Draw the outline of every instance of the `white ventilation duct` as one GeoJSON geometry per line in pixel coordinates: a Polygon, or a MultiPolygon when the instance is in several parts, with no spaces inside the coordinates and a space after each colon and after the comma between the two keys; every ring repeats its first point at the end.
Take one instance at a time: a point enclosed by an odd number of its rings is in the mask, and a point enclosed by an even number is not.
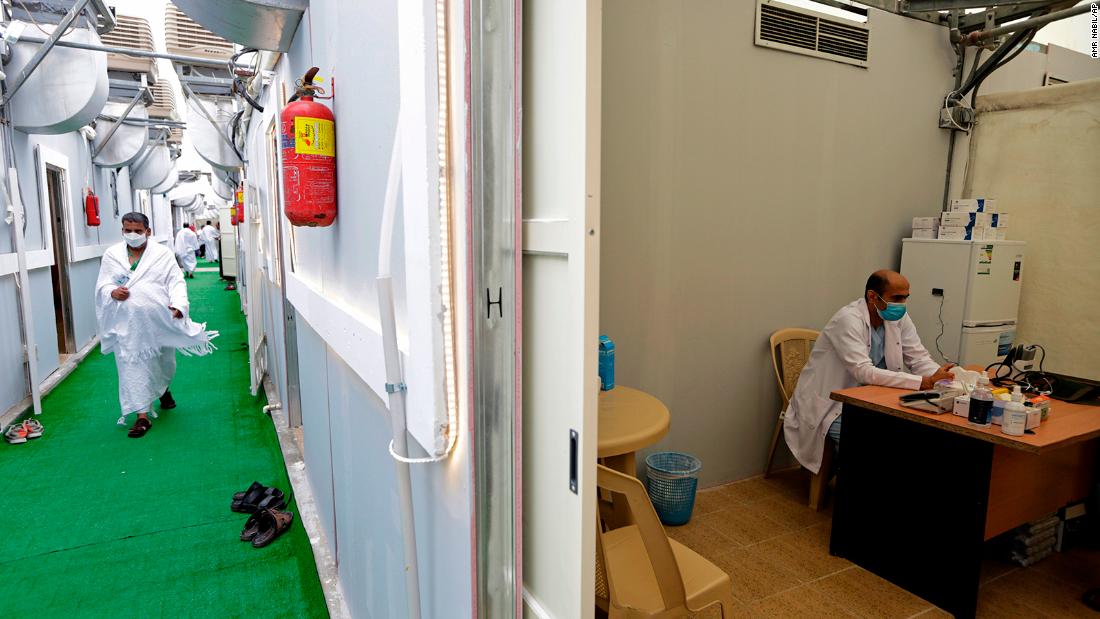
{"type": "Polygon", "coordinates": [[[174,167],[168,147],[162,143],[150,147],[150,151],[137,161],[131,169],[131,187],[140,190],[152,189],[165,181],[174,167]]]}
{"type": "MultiPolygon", "coordinates": [[[[21,88],[11,100],[11,115],[15,129],[34,134],[62,134],[72,132],[92,122],[107,102],[108,92],[107,60],[106,53],[54,46],[26,80],[21,88]]],[[[11,59],[3,68],[6,75],[15,76],[21,72],[42,45],[35,43],[19,42],[13,45],[11,59]]],[[[95,31],[75,27],[70,33],[62,37],[61,41],[98,45],[101,39],[95,31]]],[[[47,32],[53,32],[53,25],[42,24],[41,28],[47,32]]]]}
{"type": "Polygon", "coordinates": [[[236,112],[232,100],[223,98],[215,99],[205,97],[200,99],[188,97],[187,102],[188,113],[187,124],[193,146],[200,157],[212,166],[224,170],[232,170],[240,167],[244,164],[228,142],[228,128],[232,119],[236,112]],[[218,129],[214,127],[198,107],[200,104],[217,123],[218,129]]]}
{"type": "MultiPolygon", "coordinates": [[[[93,150],[103,145],[93,162],[100,167],[118,168],[130,165],[142,154],[147,144],[148,130],[144,125],[121,124],[108,141],[104,144],[105,138],[117,122],[100,118],[96,122],[96,135],[93,145],[93,150]]],[[[126,110],[128,103],[108,102],[102,111],[102,115],[117,118],[126,110]]],[[[145,120],[147,116],[145,107],[139,104],[134,106],[126,117],[129,119],[145,120]]]]}
{"type": "Polygon", "coordinates": [[[309,0],[173,0],[190,18],[218,35],[242,46],[284,52],[288,51],[304,11],[309,7],[309,0]]]}
{"type": "Polygon", "coordinates": [[[151,189],[151,193],[156,194],[166,194],[174,188],[178,183],[178,172],[174,162],[167,176],[164,181],[151,189]]]}
{"type": "Polygon", "coordinates": [[[235,188],[227,182],[220,178],[216,178],[211,184],[212,184],[214,192],[218,197],[224,200],[233,200],[235,188]]]}

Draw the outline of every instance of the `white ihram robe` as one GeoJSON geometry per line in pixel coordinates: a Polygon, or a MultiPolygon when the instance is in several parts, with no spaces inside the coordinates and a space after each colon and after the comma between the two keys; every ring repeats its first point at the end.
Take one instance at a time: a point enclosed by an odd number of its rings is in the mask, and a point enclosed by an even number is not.
{"type": "Polygon", "coordinates": [[[219,259],[219,251],[218,240],[220,237],[220,232],[214,226],[207,224],[202,229],[203,240],[206,248],[205,253],[205,258],[210,261],[215,261],[219,259]]]}
{"type": "Polygon", "coordinates": [[[127,415],[140,412],[152,412],[151,406],[168,388],[176,370],[175,353],[177,349],[186,354],[205,355],[215,347],[209,341],[218,335],[216,331],[207,331],[204,323],[195,323],[190,320],[186,285],[172,251],[156,242],[149,241],[138,264],[131,271],[125,243],[120,243],[109,248],[103,257],[96,287],[96,312],[102,354],[114,353],[119,376],[120,424],[124,423],[127,415]],[[129,297],[121,302],[112,298],[110,293],[123,284],[129,291],[129,297]],[[181,319],[174,318],[170,306],[184,313],[181,319]]]}
{"type": "Polygon", "coordinates": [[[194,272],[197,266],[197,258],[195,252],[199,247],[199,241],[196,233],[188,228],[183,228],[176,234],[174,245],[174,251],[185,273],[190,273],[194,272]]]}

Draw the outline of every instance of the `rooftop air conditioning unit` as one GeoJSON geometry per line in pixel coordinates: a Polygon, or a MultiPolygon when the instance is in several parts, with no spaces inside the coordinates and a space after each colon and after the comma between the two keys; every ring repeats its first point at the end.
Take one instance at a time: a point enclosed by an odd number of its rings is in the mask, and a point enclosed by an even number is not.
{"type": "Polygon", "coordinates": [[[165,43],[168,52],[181,55],[186,55],[206,58],[217,61],[228,61],[234,52],[233,44],[207,30],[191,19],[170,1],[165,7],[165,43]]]}
{"type": "Polygon", "coordinates": [[[175,120],[177,118],[175,100],[173,92],[166,80],[161,80],[152,87],[153,97],[153,104],[148,106],[147,111],[150,118],[175,120]]]}
{"type": "Polygon", "coordinates": [[[868,24],[829,15],[770,0],[758,0],[755,39],[756,46],[768,47],[867,68],[868,62],[870,29],[868,24]]]}
{"type": "MultiPolygon", "coordinates": [[[[121,15],[117,15],[115,28],[101,37],[103,45],[153,52],[154,48],[152,35],[149,23],[144,18],[121,15]]],[[[107,57],[108,70],[135,73],[144,73],[151,76],[148,82],[155,82],[156,67],[154,58],[140,57],[133,57],[108,52],[107,57]]]]}

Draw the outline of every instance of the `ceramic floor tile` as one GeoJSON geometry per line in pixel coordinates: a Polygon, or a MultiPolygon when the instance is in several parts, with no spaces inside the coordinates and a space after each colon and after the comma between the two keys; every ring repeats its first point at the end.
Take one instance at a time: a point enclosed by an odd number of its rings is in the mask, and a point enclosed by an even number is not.
{"type": "Polygon", "coordinates": [[[798,586],[802,583],[797,576],[785,568],[783,564],[767,553],[753,548],[742,548],[721,556],[714,560],[715,564],[730,575],[734,596],[743,602],[753,602],[798,586]]]}
{"type": "Polygon", "coordinates": [[[923,612],[913,615],[913,619],[951,619],[955,616],[941,608],[937,608],[934,606],[923,612]]]}
{"type": "Polygon", "coordinates": [[[718,489],[739,503],[748,503],[757,501],[774,496],[779,493],[779,488],[760,477],[750,479],[721,486],[718,489]]]}
{"type": "Polygon", "coordinates": [[[800,468],[788,469],[790,470],[774,473],[763,480],[770,485],[780,493],[794,500],[808,501],[809,496],[810,478],[810,474],[805,470],[800,468]]]}
{"type": "Polygon", "coordinates": [[[1083,589],[1087,589],[1100,586],[1100,551],[1074,550],[1066,553],[1056,553],[1027,569],[1031,571],[1038,571],[1050,577],[1077,585],[1083,589]]]}
{"type": "Polygon", "coordinates": [[[700,521],[742,545],[757,543],[781,535],[787,531],[786,527],[765,516],[750,511],[744,506],[736,505],[700,517],[700,521]]]}
{"type": "Polygon", "coordinates": [[[851,563],[845,559],[829,555],[827,543],[822,543],[820,529],[812,528],[789,533],[754,546],[772,557],[804,582],[810,582],[851,567],[851,563]]]}
{"type": "Polygon", "coordinates": [[[928,608],[931,604],[857,566],[814,582],[809,586],[843,605],[849,612],[864,617],[887,618],[907,618],[928,608]]]}
{"type": "Polygon", "coordinates": [[[1001,560],[988,558],[983,560],[980,579],[981,584],[984,585],[1018,569],[1022,569],[1017,565],[1001,560]]]}
{"type": "Polygon", "coordinates": [[[700,612],[689,615],[687,619],[752,619],[756,616],[745,606],[739,604],[724,615],[718,605],[712,606],[700,612]]]}
{"type": "Polygon", "coordinates": [[[695,517],[685,525],[677,526],[666,526],[665,530],[667,535],[705,557],[709,559],[728,552],[743,545],[742,543],[732,540],[712,527],[701,522],[701,517],[695,517]]]}
{"type": "Polygon", "coordinates": [[[791,530],[804,528],[830,520],[830,514],[812,510],[804,503],[797,503],[784,496],[774,496],[750,504],[745,507],[749,510],[767,517],[779,523],[791,530]]]}
{"type": "Polygon", "coordinates": [[[719,488],[715,488],[697,492],[692,517],[714,512],[734,504],[735,500],[719,488]]]}
{"type": "Polygon", "coordinates": [[[1085,617],[1096,618],[1096,613],[1080,602],[1080,596],[1086,590],[1084,586],[1053,577],[1034,569],[1015,571],[991,583],[982,590],[979,602],[980,606],[979,610],[984,610],[981,603],[988,600],[995,608],[1011,607],[1016,608],[1022,607],[1036,616],[1067,617],[1085,617]]]}
{"type": "Polygon", "coordinates": [[[850,618],[855,616],[847,611],[843,606],[835,600],[808,586],[804,585],[752,603],[750,607],[759,617],[779,617],[791,619],[833,619],[850,618]]]}

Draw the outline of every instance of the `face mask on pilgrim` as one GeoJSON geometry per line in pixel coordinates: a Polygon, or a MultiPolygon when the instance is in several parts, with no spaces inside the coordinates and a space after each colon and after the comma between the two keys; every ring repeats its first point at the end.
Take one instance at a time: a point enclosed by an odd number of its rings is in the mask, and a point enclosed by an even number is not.
{"type": "Polygon", "coordinates": [[[147,235],[141,233],[131,232],[125,232],[122,236],[127,245],[136,249],[146,244],[147,240],[147,235]]]}
{"type": "Polygon", "coordinates": [[[882,319],[888,321],[897,321],[904,317],[906,310],[905,304],[899,303],[887,302],[879,296],[879,299],[886,304],[886,309],[879,309],[876,303],[876,310],[882,319]]]}

